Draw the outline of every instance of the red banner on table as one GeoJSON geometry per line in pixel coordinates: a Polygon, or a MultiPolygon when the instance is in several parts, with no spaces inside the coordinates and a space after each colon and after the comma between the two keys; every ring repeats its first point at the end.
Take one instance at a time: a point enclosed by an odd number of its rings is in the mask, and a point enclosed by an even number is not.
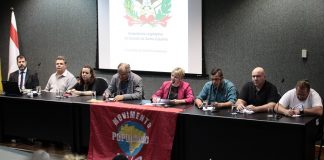
{"type": "Polygon", "coordinates": [[[90,110],[90,138],[88,156],[88,160],[110,160],[118,154],[122,154],[128,157],[129,160],[165,160],[170,159],[174,136],[176,128],[176,122],[178,113],[184,110],[183,109],[171,108],[164,108],[158,107],[137,105],[114,102],[92,104],[90,110]]]}

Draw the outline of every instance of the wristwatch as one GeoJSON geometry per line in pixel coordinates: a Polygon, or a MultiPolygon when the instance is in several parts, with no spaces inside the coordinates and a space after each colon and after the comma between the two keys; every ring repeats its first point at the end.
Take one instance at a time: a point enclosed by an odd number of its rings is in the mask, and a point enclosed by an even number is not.
{"type": "Polygon", "coordinates": [[[299,111],[301,116],[302,115],[304,114],[304,109],[302,107],[299,111]]]}

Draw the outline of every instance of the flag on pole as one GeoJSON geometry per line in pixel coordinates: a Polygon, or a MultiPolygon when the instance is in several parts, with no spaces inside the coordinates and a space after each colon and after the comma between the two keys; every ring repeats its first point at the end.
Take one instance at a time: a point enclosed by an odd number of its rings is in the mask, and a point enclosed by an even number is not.
{"type": "Polygon", "coordinates": [[[1,58],[0,61],[0,94],[3,93],[3,89],[1,81],[2,81],[2,74],[1,70],[2,72],[1,67],[1,58]]]}
{"type": "Polygon", "coordinates": [[[14,16],[14,12],[12,9],[11,17],[10,34],[9,51],[9,58],[8,75],[8,80],[10,74],[18,69],[16,59],[19,54],[20,54],[19,51],[18,37],[18,33],[16,23],[15,14],[14,16]]]}

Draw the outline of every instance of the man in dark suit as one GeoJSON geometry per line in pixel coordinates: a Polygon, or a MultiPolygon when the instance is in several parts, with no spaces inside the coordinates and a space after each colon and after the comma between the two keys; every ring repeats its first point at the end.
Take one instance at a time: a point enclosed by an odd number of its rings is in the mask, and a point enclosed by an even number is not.
{"type": "Polygon", "coordinates": [[[18,82],[19,87],[22,89],[31,89],[35,90],[36,86],[40,85],[39,84],[39,81],[37,73],[34,72],[30,69],[28,68],[27,70],[27,61],[25,56],[21,55],[19,55],[18,57],[17,55],[17,60],[18,70],[17,70],[14,72],[10,73],[9,77],[9,81],[18,82]]]}

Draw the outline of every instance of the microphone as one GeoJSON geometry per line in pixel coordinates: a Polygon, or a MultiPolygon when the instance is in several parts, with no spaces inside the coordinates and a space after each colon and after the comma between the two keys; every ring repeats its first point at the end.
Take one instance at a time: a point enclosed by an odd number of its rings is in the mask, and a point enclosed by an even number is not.
{"type": "Polygon", "coordinates": [[[173,85],[175,82],[176,81],[172,79],[171,82],[173,84],[171,84],[168,92],[167,99],[170,99],[170,95],[171,89],[173,85]]]}
{"type": "Polygon", "coordinates": [[[279,110],[279,102],[277,102],[273,109],[274,109],[274,112],[275,112],[275,118],[278,119],[282,118],[282,117],[278,111],[279,110]],[[277,108],[277,109],[276,108],[277,108]],[[276,111],[275,111],[276,110],[276,111]]]}
{"type": "MultiPolygon", "coordinates": [[[[273,111],[276,113],[275,116],[276,119],[279,119],[283,116],[279,115],[279,101],[278,101],[273,108],[273,111]]],[[[283,77],[280,82],[281,84],[280,85],[280,89],[279,87],[278,93],[280,97],[283,95],[283,85],[285,80],[283,77]]]]}
{"type": "Polygon", "coordinates": [[[37,74],[38,75],[40,69],[41,63],[40,61],[37,65],[36,75],[37,74]]]}
{"type": "Polygon", "coordinates": [[[283,94],[283,86],[285,79],[283,77],[280,82],[281,82],[281,84],[279,90],[279,95],[282,96],[283,94]]]}

